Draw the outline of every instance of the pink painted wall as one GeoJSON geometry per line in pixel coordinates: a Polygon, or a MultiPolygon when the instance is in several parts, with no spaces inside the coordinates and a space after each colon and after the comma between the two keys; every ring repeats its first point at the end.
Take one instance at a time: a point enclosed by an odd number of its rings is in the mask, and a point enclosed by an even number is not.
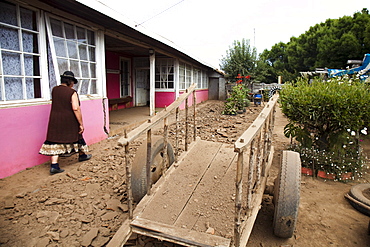
{"type": "Polygon", "coordinates": [[[200,90],[197,90],[196,93],[196,102],[197,104],[202,102],[208,100],[208,89],[204,89],[200,90]]]}
{"type": "Polygon", "coordinates": [[[170,104],[174,102],[176,94],[174,93],[176,92],[156,92],[155,95],[155,107],[162,108],[163,108],[170,105],[170,104]]]}
{"type": "Polygon", "coordinates": [[[120,81],[120,75],[118,74],[107,73],[106,77],[107,83],[107,97],[111,99],[116,98],[120,98],[120,84],[119,79],[120,81]]]}
{"type": "MultiPolygon", "coordinates": [[[[155,107],[162,108],[168,106],[175,101],[175,92],[156,92],[155,95],[155,107]]],[[[202,102],[208,100],[208,89],[203,89],[201,90],[196,90],[196,98],[197,104],[202,102]]],[[[190,96],[188,102],[190,107],[193,103],[193,98],[194,97],[190,96]]],[[[185,107],[185,103],[183,103],[180,107],[180,109],[184,109],[185,107]]],[[[183,93],[185,92],[180,92],[180,96],[183,93]]]]}
{"type": "MultiPolygon", "coordinates": [[[[47,162],[50,158],[46,156],[38,154],[40,147],[45,140],[50,109],[50,104],[44,105],[0,109],[0,127],[1,131],[0,146],[0,178],[7,177],[25,169],[31,167],[47,162]]],[[[107,138],[107,136],[104,131],[104,114],[102,104],[102,99],[94,100],[82,101],[81,104],[85,128],[84,137],[88,145],[92,144],[107,138]]],[[[109,121],[109,114],[107,114],[107,121],[109,121]]]]}
{"type": "MultiPolygon", "coordinates": [[[[208,100],[208,89],[202,89],[200,90],[196,90],[196,104],[200,103],[204,101],[208,100]]],[[[188,100],[188,106],[194,105],[193,104],[193,96],[190,96],[188,100]]],[[[180,109],[185,109],[185,102],[180,105],[180,109]]],[[[180,95],[184,93],[185,92],[180,92],[180,95]]]]}

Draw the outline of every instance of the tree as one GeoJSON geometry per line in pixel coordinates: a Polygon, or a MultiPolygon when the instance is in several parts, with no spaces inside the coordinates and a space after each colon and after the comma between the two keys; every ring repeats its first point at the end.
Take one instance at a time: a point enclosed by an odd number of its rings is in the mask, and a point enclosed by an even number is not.
{"type": "Polygon", "coordinates": [[[285,75],[284,81],[287,81],[287,78],[295,78],[299,76],[299,72],[306,71],[310,71],[320,67],[343,69],[347,67],[347,60],[351,59],[362,60],[365,54],[370,52],[370,13],[365,7],[361,12],[354,13],[353,16],[344,16],[338,19],[328,19],[324,22],[310,27],[309,30],[297,37],[291,37],[290,41],[286,44],[282,43],[276,44],[272,47],[270,51],[264,51],[262,58],[266,62],[261,64],[263,71],[267,71],[274,75],[285,75]],[[265,67],[270,65],[270,69],[265,67]]]}
{"type": "Polygon", "coordinates": [[[233,44],[226,53],[226,56],[221,59],[220,68],[228,75],[231,80],[236,80],[238,74],[245,76],[250,75],[253,77],[255,75],[256,67],[256,49],[250,47],[250,41],[246,39],[242,39],[241,41],[234,41],[233,44]]]}

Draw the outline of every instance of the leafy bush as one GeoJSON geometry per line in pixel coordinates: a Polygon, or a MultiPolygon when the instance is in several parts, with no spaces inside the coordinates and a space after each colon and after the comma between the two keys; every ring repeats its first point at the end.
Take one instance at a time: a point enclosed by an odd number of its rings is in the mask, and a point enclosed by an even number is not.
{"type": "Polygon", "coordinates": [[[228,114],[232,115],[236,114],[238,110],[242,110],[247,106],[249,106],[250,101],[249,103],[248,94],[249,90],[246,85],[242,84],[236,84],[232,89],[230,96],[226,101],[225,104],[225,110],[224,108],[223,114],[228,114]]]}
{"type": "Polygon", "coordinates": [[[310,156],[301,156],[303,163],[312,163],[312,160],[316,160],[316,164],[328,172],[339,174],[346,170],[356,171],[362,166],[359,142],[360,134],[360,130],[365,133],[370,121],[370,109],[368,105],[370,101],[370,93],[368,85],[363,83],[356,79],[345,78],[336,78],[326,81],[315,79],[310,82],[306,79],[300,78],[297,82],[284,85],[280,93],[280,99],[282,111],[289,119],[289,123],[285,128],[285,135],[294,138],[301,146],[297,149],[308,150],[312,150],[310,156]],[[331,162],[325,162],[320,158],[320,154],[326,160],[330,158],[331,162]]]}

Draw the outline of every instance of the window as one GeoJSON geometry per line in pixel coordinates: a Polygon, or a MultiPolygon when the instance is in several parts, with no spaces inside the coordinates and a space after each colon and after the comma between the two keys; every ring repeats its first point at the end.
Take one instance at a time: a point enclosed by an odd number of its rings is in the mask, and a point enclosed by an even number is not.
{"type": "Polygon", "coordinates": [[[53,65],[54,74],[49,71],[50,81],[59,80],[59,75],[68,70],[72,71],[79,82],[76,89],[80,95],[93,94],[97,93],[96,63],[95,54],[96,47],[95,42],[95,33],[92,31],[78,25],[72,24],[51,17],[47,19],[48,35],[48,39],[52,45],[49,48],[51,52],[48,52],[48,62],[53,65]]]}
{"type": "Polygon", "coordinates": [[[195,68],[193,72],[193,82],[197,84],[197,88],[202,88],[201,82],[202,82],[201,72],[200,70],[195,68]]]}
{"type": "Polygon", "coordinates": [[[158,89],[173,89],[174,87],[174,63],[173,59],[158,59],[156,60],[155,81],[155,87],[158,89]]]}
{"type": "Polygon", "coordinates": [[[130,62],[129,60],[121,59],[120,66],[120,74],[121,86],[120,84],[121,97],[129,96],[130,94],[130,62]]]}
{"type": "Polygon", "coordinates": [[[197,89],[207,89],[208,87],[208,76],[206,71],[198,69],[199,68],[193,68],[189,65],[184,63],[180,63],[179,67],[179,71],[180,89],[181,90],[187,89],[192,83],[196,83],[197,87],[197,89]]]}
{"type": "Polygon", "coordinates": [[[208,87],[208,76],[206,71],[202,71],[202,86],[199,88],[207,89],[208,87]]]}
{"type": "Polygon", "coordinates": [[[28,9],[19,6],[2,0],[0,3],[0,88],[0,101],[27,100],[41,98],[40,71],[39,31],[37,23],[39,17],[38,12],[28,9]]]}
{"type": "Polygon", "coordinates": [[[180,86],[180,90],[184,90],[188,88],[191,85],[192,81],[192,72],[191,65],[186,64],[184,63],[180,63],[179,68],[179,74],[180,86]]]}

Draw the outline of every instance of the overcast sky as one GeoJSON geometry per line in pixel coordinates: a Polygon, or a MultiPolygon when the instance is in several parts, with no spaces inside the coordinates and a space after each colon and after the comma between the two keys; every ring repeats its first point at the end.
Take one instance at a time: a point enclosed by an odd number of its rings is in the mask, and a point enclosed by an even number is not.
{"type": "Polygon", "coordinates": [[[281,42],[288,43],[292,35],[296,37],[308,30],[310,26],[323,22],[330,18],[334,20],[345,15],[350,16],[364,8],[370,9],[370,0],[260,0],[254,1],[240,0],[120,0],[103,0],[104,3],[142,27],[173,42],[185,52],[219,69],[220,60],[235,40],[249,39],[251,46],[257,47],[257,52],[261,53],[264,49],[269,49],[275,44],[281,42]]]}

